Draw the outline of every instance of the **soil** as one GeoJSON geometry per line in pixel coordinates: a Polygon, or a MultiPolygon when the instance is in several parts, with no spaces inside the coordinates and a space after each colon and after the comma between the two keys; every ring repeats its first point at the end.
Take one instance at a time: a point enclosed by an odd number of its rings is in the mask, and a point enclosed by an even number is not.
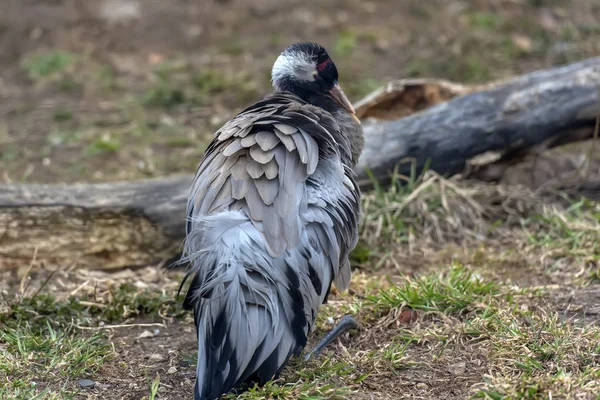
{"type": "Polygon", "coordinates": [[[485,82],[599,54],[600,32],[595,24],[600,17],[600,7],[592,0],[578,0],[565,4],[552,0],[484,1],[397,1],[329,0],[325,2],[290,0],[208,0],[204,1],[116,0],[5,0],[0,15],[0,164],[3,181],[58,182],[119,180],[193,171],[209,136],[225,120],[269,90],[269,69],[275,57],[287,44],[308,39],[326,45],[341,71],[341,84],[355,102],[383,82],[404,77],[438,77],[465,83],[485,82]],[[177,98],[198,75],[210,70],[224,73],[225,90],[211,91],[201,103],[177,98]],[[66,55],[75,55],[77,60],[47,76],[33,78],[27,66],[35,55],[66,55]],[[146,105],[143,99],[163,89],[176,97],[161,100],[174,104],[146,105]],[[157,78],[156,69],[169,69],[167,78],[157,78]]]}

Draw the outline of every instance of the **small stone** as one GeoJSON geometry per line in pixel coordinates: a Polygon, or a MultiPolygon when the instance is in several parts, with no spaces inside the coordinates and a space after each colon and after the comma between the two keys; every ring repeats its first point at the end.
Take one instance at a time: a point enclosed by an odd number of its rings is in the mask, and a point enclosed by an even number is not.
{"type": "Polygon", "coordinates": [[[136,0],[105,0],[101,6],[100,11],[100,17],[110,23],[124,23],[139,19],[141,18],[141,4],[136,0]]]}
{"type": "Polygon", "coordinates": [[[423,382],[419,382],[418,384],[417,382],[416,388],[420,390],[424,390],[428,388],[428,385],[427,384],[423,382]]]}
{"type": "Polygon", "coordinates": [[[204,30],[205,29],[201,26],[203,25],[196,24],[189,26],[186,30],[186,34],[191,38],[196,38],[202,34],[204,30]]]}
{"type": "Polygon", "coordinates": [[[529,53],[532,49],[532,41],[529,37],[522,35],[518,35],[516,34],[512,36],[512,41],[514,45],[522,51],[525,52],[529,53]]]}
{"type": "Polygon", "coordinates": [[[140,339],[153,337],[154,335],[153,333],[147,330],[143,331],[138,337],[140,339]]]}
{"type": "Polygon", "coordinates": [[[382,38],[377,38],[377,39],[375,42],[375,48],[377,51],[384,52],[390,49],[390,44],[389,40],[382,38]]]}
{"type": "Polygon", "coordinates": [[[418,317],[418,315],[416,311],[411,309],[405,308],[400,314],[398,318],[399,321],[404,324],[409,324],[416,321],[418,317]]]}
{"type": "Polygon", "coordinates": [[[43,32],[42,28],[38,27],[35,27],[30,33],[30,39],[33,40],[37,40],[42,37],[43,33],[43,32]]]}
{"type": "Polygon", "coordinates": [[[180,360],[178,364],[180,368],[187,368],[195,364],[192,361],[188,360],[180,360]]]}
{"type": "Polygon", "coordinates": [[[167,371],[167,374],[173,374],[177,372],[177,368],[174,366],[170,367],[167,371]]]}
{"type": "Polygon", "coordinates": [[[94,387],[96,384],[96,382],[92,380],[88,379],[81,379],[77,381],[77,383],[80,387],[85,389],[88,388],[94,388],[94,387]]]}
{"type": "Polygon", "coordinates": [[[539,19],[539,23],[541,27],[545,30],[552,32],[557,32],[560,28],[560,21],[558,17],[553,10],[547,8],[543,8],[540,13],[539,19]]]}
{"type": "Polygon", "coordinates": [[[215,115],[212,115],[210,119],[210,124],[214,126],[220,125],[223,121],[223,118],[219,116],[215,115]]]}
{"type": "Polygon", "coordinates": [[[448,366],[448,372],[449,372],[454,375],[459,375],[463,374],[466,370],[466,363],[464,362],[459,362],[448,366]]]}
{"type": "Polygon", "coordinates": [[[153,353],[149,358],[149,360],[154,361],[161,361],[165,358],[163,356],[157,353],[153,353]]]}
{"type": "Polygon", "coordinates": [[[154,65],[162,63],[164,61],[165,57],[163,54],[157,53],[150,53],[148,56],[148,62],[152,65],[154,65]]]}
{"type": "Polygon", "coordinates": [[[176,123],[174,119],[170,116],[166,114],[161,114],[161,116],[159,118],[160,123],[163,125],[171,127],[176,125],[176,123]]]}
{"type": "Polygon", "coordinates": [[[376,12],[377,7],[375,3],[370,1],[369,1],[362,3],[365,12],[371,14],[376,12]]]}

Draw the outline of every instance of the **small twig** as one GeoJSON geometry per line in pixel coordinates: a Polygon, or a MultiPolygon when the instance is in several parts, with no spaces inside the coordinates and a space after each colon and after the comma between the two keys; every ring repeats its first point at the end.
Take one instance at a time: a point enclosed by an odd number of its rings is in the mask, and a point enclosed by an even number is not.
{"type": "Polygon", "coordinates": [[[88,301],[78,300],[79,304],[84,305],[82,306],[96,307],[104,309],[108,307],[105,304],[88,301]]]}
{"type": "Polygon", "coordinates": [[[449,180],[440,177],[444,182],[446,186],[447,185],[461,197],[465,200],[474,208],[479,212],[483,214],[485,212],[485,208],[471,197],[455,184],[449,180]]]}
{"type": "Polygon", "coordinates": [[[165,324],[157,323],[149,323],[129,324],[111,325],[107,325],[96,327],[85,327],[72,323],[72,326],[82,330],[92,330],[115,329],[120,328],[143,327],[161,327],[165,328],[166,326],[165,324]]]}
{"type": "Polygon", "coordinates": [[[77,288],[70,292],[70,296],[73,296],[81,290],[81,289],[89,284],[90,280],[86,280],[86,281],[77,287],[77,288]]]}
{"type": "Polygon", "coordinates": [[[21,280],[20,285],[19,287],[21,296],[23,297],[25,293],[26,289],[28,285],[27,280],[35,262],[37,257],[38,247],[36,246],[35,250],[34,248],[34,253],[31,261],[21,280]]]}
{"type": "Polygon", "coordinates": [[[400,212],[410,203],[419,196],[418,195],[430,186],[439,179],[439,175],[434,175],[422,183],[412,192],[398,205],[392,205],[384,207],[377,211],[374,215],[379,215],[384,213],[387,211],[394,211],[396,214],[400,212]]]}
{"type": "Polygon", "coordinates": [[[32,298],[34,298],[38,296],[41,291],[45,288],[47,284],[51,279],[56,272],[56,270],[54,270],[50,272],[48,276],[41,285],[38,289],[33,295],[32,298]]]}

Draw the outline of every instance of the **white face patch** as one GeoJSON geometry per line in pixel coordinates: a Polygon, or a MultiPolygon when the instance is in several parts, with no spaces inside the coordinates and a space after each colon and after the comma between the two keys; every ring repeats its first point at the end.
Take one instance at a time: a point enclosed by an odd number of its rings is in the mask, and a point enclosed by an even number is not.
{"type": "Polygon", "coordinates": [[[285,77],[292,77],[298,81],[313,81],[317,73],[315,61],[310,58],[306,53],[298,52],[287,52],[280,55],[275,62],[272,71],[272,78],[273,86],[278,89],[278,83],[285,77]]]}

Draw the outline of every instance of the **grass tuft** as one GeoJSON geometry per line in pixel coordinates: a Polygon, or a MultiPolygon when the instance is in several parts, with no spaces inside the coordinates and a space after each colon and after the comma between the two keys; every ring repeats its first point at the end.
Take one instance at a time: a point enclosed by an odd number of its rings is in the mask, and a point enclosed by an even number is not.
{"type": "Polygon", "coordinates": [[[120,142],[116,139],[108,135],[103,135],[103,136],[91,142],[88,146],[83,149],[83,154],[88,157],[109,153],[117,153],[121,146],[120,142]]]}
{"type": "Polygon", "coordinates": [[[35,54],[27,58],[23,63],[23,67],[30,77],[32,79],[38,79],[54,75],[63,71],[74,63],[76,56],[72,53],[60,51],[56,51],[45,54],[35,54]]]}
{"type": "Polygon", "coordinates": [[[334,45],[334,52],[341,56],[346,56],[356,49],[358,45],[358,35],[354,32],[350,30],[343,30],[338,36],[334,45]]]}
{"type": "Polygon", "coordinates": [[[70,326],[64,325],[53,327],[48,321],[44,327],[22,321],[19,325],[0,323],[0,346],[3,352],[3,356],[0,360],[0,398],[66,398],[75,393],[72,382],[77,379],[95,373],[112,354],[112,348],[107,344],[104,336],[100,332],[87,337],[70,326]],[[38,387],[43,388],[50,385],[47,391],[39,391],[38,387]]]}
{"type": "Polygon", "coordinates": [[[474,306],[483,307],[489,302],[491,297],[500,293],[498,285],[493,282],[486,282],[464,267],[459,265],[453,265],[448,272],[414,278],[408,278],[400,285],[393,285],[389,288],[381,291],[376,295],[367,297],[368,301],[381,313],[408,307],[414,310],[428,311],[438,311],[446,314],[455,313],[460,313],[471,310],[474,306]]]}
{"type": "Polygon", "coordinates": [[[297,360],[293,360],[282,378],[267,382],[263,387],[255,386],[238,396],[232,394],[224,396],[225,399],[250,400],[268,399],[273,398],[283,400],[341,400],[351,398],[355,395],[358,386],[367,376],[359,373],[345,361],[335,361],[330,358],[323,361],[316,361],[308,365],[299,365],[297,360]]]}

